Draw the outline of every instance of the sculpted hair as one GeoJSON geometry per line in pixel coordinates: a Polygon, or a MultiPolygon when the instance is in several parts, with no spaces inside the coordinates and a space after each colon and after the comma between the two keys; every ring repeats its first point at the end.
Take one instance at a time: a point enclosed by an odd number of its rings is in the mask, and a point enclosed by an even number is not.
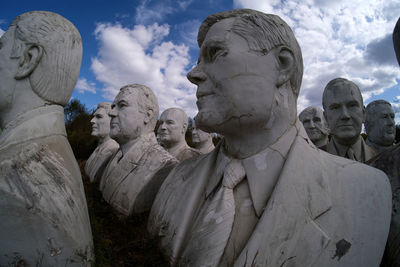
{"type": "Polygon", "coordinates": [[[145,113],[149,110],[153,111],[148,125],[153,129],[155,128],[158,118],[159,111],[159,107],[157,98],[153,92],[150,88],[144,85],[138,84],[130,84],[125,86],[120,89],[120,92],[125,92],[129,94],[136,93],[136,100],[139,107],[139,112],[144,113],[145,113]]]}
{"type": "Polygon", "coordinates": [[[82,56],[82,42],[81,37],[78,31],[71,22],[56,13],[43,11],[31,11],[23,14],[14,19],[10,26],[15,26],[15,39],[11,57],[18,58],[22,57],[28,46],[34,44],[42,47],[44,51],[40,61],[29,77],[30,84],[34,92],[46,101],[64,106],[67,104],[71,96],[79,75],[82,56]]]}
{"type": "Polygon", "coordinates": [[[366,108],[366,114],[365,127],[367,128],[372,124],[370,123],[374,123],[374,118],[377,111],[381,105],[388,105],[392,110],[392,106],[388,101],[384,100],[375,100],[368,104],[366,108]]]}
{"type": "Polygon", "coordinates": [[[107,114],[111,111],[111,107],[112,103],[108,102],[101,102],[99,103],[98,104],[97,109],[103,108],[104,109],[105,109],[107,114]]]}
{"type": "Polygon", "coordinates": [[[303,63],[301,49],[290,27],[278,16],[271,14],[267,14],[257,11],[249,9],[239,9],[213,14],[207,17],[201,24],[198,34],[198,45],[201,46],[209,29],[216,23],[221,20],[229,18],[236,18],[231,30],[246,40],[251,51],[255,53],[266,54],[272,49],[281,46],[285,46],[293,52],[295,62],[293,75],[290,79],[291,87],[295,96],[299,95],[303,72],[303,63]]]}
{"type": "Polygon", "coordinates": [[[327,99],[327,91],[332,91],[336,90],[336,88],[344,87],[345,86],[349,88],[353,88],[358,96],[360,101],[361,105],[363,105],[363,100],[359,87],[353,82],[344,78],[336,78],[332,80],[326,85],[326,86],[324,90],[322,100],[322,104],[325,111],[327,108],[326,103],[327,99]]]}

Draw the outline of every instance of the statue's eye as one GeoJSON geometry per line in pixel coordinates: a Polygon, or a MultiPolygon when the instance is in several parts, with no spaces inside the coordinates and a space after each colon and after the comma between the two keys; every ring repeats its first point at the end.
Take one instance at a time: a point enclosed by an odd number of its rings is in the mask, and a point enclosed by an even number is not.
{"type": "Polygon", "coordinates": [[[210,62],[215,61],[218,57],[223,56],[225,56],[227,54],[227,50],[224,48],[220,46],[212,46],[207,49],[208,54],[207,57],[210,62]]]}

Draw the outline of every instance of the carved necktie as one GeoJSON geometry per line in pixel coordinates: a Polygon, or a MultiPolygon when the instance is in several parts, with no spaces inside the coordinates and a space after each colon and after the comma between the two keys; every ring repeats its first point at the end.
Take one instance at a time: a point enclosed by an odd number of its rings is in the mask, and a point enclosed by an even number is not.
{"type": "Polygon", "coordinates": [[[235,215],[235,205],[233,191],[234,187],[245,177],[245,171],[241,161],[237,159],[232,159],[225,168],[221,186],[216,190],[215,194],[210,196],[205,202],[199,213],[199,215],[196,220],[187,246],[183,253],[181,261],[181,265],[188,266],[217,266],[220,260],[229,239],[233,224],[235,215]]]}
{"type": "Polygon", "coordinates": [[[346,154],[349,159],[357,161],[355,160],[357,160],[354,153],[353,149],[350,147],[349,147],[346,154]]]}

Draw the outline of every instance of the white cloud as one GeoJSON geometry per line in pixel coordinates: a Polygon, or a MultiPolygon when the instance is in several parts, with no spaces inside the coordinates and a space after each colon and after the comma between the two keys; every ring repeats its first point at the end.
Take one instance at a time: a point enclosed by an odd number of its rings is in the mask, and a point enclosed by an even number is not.
{"type": "Polygon", "coordinates": [[[234,0],[234,8],[251,8],[268,13],[277,14],[291,26],[302,49],[304,64],[304,73],[302,86],[297,108],[300,111],[309,105],[321,106],[322,93],[325,86],[331,79],[338,77],[344,77],[357,83],[361,90],[366,101],[373,95],[379,95],[387,89],[397,85],[396,78],[400,78],[400,69],[395,59],[389,36],[392,32],[400,13],[400,5],[386,0],[373,0],[369,1],[357,0],[336,1],[320,0],[287,0],[283,4],[278,0],[267,1],[249,0],[234,0]]]}
{"type": "Polygon", "coordinates": [[[88,82],[86,78],[79,78],[77,82],[75,89],[80,93],[89,92],[95,94],[96,94],[96,84],[92,82],[88,82]]]}
{"type": "Polygon", "coordinates": [[[126,28],[119,24],[99,24],[95,31],[96,37],[100,44],[100,48],[97,56],[93,58],[91,67],[98,81],[104,83],[105,87],[103,91],[105,98],[112,100],[118,92],[121,87],[127,84],[138,83],[148,86],[153,90],[158,98],[161,112],[170,107],[179,107],[185,110],[189,116],[195,115],[197,111],[195,104],[195,87],[185,78],[190,64],[189,48],[184,45],[179,45],[165,40],[169,33],[169,26],[165,24],[160,26],[156,23],[148,26],[137,25],[132,28],[126,28]]]}

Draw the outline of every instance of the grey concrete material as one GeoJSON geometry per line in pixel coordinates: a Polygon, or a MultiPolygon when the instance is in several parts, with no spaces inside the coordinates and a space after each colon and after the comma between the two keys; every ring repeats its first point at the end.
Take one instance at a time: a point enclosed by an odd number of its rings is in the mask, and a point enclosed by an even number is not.
{"type": "Polygon", "coordinates": [[[119,145],[114,140],[109,138],[108,140],[98,145],[86,162],[85,167],[85,172],[88,176],[91,182],[99,182],[105,168],[112,157],[118,149],[119,145]]]}
{"type": "Polygon", "coordinates": [[[395,116],[394,112],[390,103],[384,100],[375,100],[368,104],[366,108],[366,113],[365,128],[367,136],[366,143],[376,151],[379,153],[383,151],[391,148],[394,144],[396,133],[395,116]]]}
{"type": "Polygon", "coordinates": [[[70,22],[56,13],[41,11],[34,11],[19,15],[1,37],[0,62],[0,128],[3,130],[0,137],[0,259],[0,265],[49,266],[90,266],[94,260],[93,244],[85,196],[79,168],[66,137],[63,108],[67,103],[78,79],[82,55],[82,44],[80,34],[70,22]]]}
{"type": "Polygon", "coordinates": [[[382,261],[382,266],[400,266],[400,145],[398,144],[389,149],[384,151],[378,155],[367,162],[366,164],[379,169],[386,173],[390,181],[392,192],[392,214],[389,234],[384,255],[382,261]]]}
{"type": "Polygon", "coordinates": [[[160,117],[160,123],[159,127],[157,131],[157,137],[161,145],[172,155],[180,162],[187,159],[200,155],[199,151],[188,146],[185,139],[185,134],[187,130],[188,126],[188,116],[182,109],[178,108],[169,108],[162,113],[160,117]]]}
{"type": "Polygon", "coordinates": [[[193,123],[193,127],[191,130],[192,139],[192,143],[193,143],[195,148],[203,154],[205,154],[211,152],[215,147],[212,140],[213,135],[212,133],[208,133],[203,131],[197,127],[196,127],[195,123],[193,123]]]}
{"type": "Polygon", "coordinates": [[[90,226],[83,186],[79,169],[65,134],[63,108],[58,106],[48,106],[32,110],[28,116],[23,116],[18,118],[19,123],[11,128],[7,127],[0,139],[0,174],[1,214],[0,233],[2,237],[0,243],[0,263],[6,265],[18,258],[21,262],[35,266],[37,264],[44,266],[90,266],[94,259],[94,253],[90,226]]]}
{"type": "Polygon", "coordinates": [[[305,109],[299,114],[299,118],[303,125],[310,139],[316,146],[320,148],[326,146],[329,141],[329,129],[321,108],[313,106],[310,106],[305,109]]]}
{"type": "Polygon", "coordinates": [[[157,121],[158,113],[158,104],[157,99],[151,89],[146,86],[138,84],[131,84],[121,88],[119,93],[113,101],[112,108],[109,112],[111,119],[110,137],[114,139],[119,145],[119,149],[115,152],[104,171],[100,181],[100,189],[105,200],[123,217],[143,212],[149,210],[156,194],[161,184],[173,167],[177,164],[177,160],[160,146],[157,142],[153,131],[157,121]]]}
{"type": "Polygon", "coordinates": [[[93,115],[91,122],[92,126],[92,136],[95,136],[98,140],[98,145],[88,159],[85,165],[85,172],[88,176],[91,182],[98,182],[102,175],[102,174],[112,155],[118,150],[119,146],[114,140],[109,137],[110,127],[110,118],[107,113],[111,110],[111,103],[103,102],[99,103],[97,108],[93,115]]]}
{"type": "MultiPolygon", "coordinates": [[[[200,53],[197,65],[188,73],[188,79],[197,86],[197,104],[199,111],[195,118],[196,124],[201,130],[223,134],[224,140],[212,152],[181,163],[169,175],[160,188],[149,215],[148,229],[153,236],[159,240],[161,249],[172,265],[187,265],[193,261],[197,267],[206,264],[213,266],[327,266],[378,266],[382,257],[390,223],[391,194],[387,176],[377,169],[323,152],[314,146],[297,118],[296,106],[302,75],[302,62],[301,51],[289,26],[277,16],[252,10],[242,9],[213,14],[207,17],[200,27],[198,37],[200,53]],[[231,231],[229,241],[218,243],[218,252],[224,246],[223,255],[214,255],[212,262],[208,262],[205,252],[185,254],[187,247],[196,247],[209,233],[207,228],[194,235],[197,230],[195,222],[202,219],[200,213],[221,186],[221,180],[228,167],[217,159],[222,151],[228,158],[242,161],[247,176],[234,191],[235,205],[242,206],[235,201],[240,198],[253,208],[258,221],[249,220],[249,227],[255,229],[245,234],[241,232],[237,235],[231,231]]],[[[241,209],[235,209],[239,213],[231,228],[244,223],[241,209]]],[[[218,223],[220,218],[211,216],[218,223]]]]}
{"type": "Polygon", "coordinates": [[[337,155],[359,161],[364,162],[370,159],[376,154],[372,148],[365,144],[360,134],[361,133],[362,125],[365,121],[365,108],[363,104],[363,99],[360,90],[357,85],[353,82],[344,78],[336,78],[328,82],[324,90],[322,102],[324,110],[324,115],[328,124],[332,138],[327,146],[327,151],[332,154],[337,155]]]}

